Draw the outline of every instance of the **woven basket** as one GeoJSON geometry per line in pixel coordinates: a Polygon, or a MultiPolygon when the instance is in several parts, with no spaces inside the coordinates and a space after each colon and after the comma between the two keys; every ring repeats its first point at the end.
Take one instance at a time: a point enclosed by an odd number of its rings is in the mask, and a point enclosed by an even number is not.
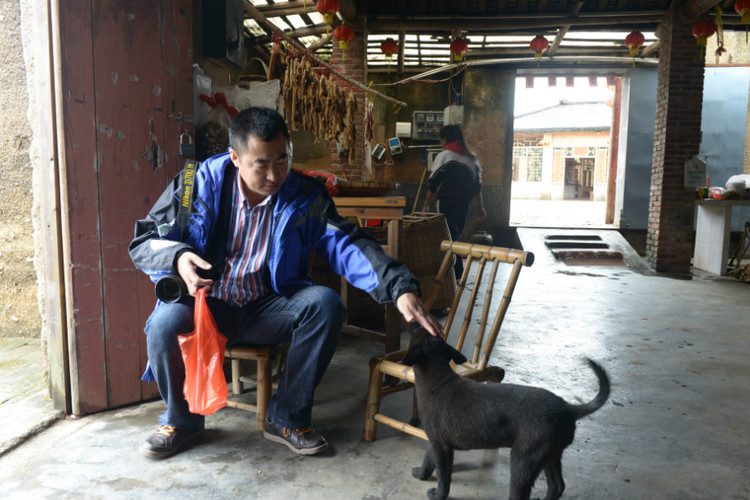
{"type": "MultiPolygon", "coordinates": [[[[444,215],[439,213],[428,213],[416,212],[409,215],[404,216],[402,223],[402,233],[400,253],[400,259],[419,280],[423,298],[428,297],[445,254],[440,249],[440,243],[444,240],[450,240],[451,236],[444,215]]],[[[448,272],[442,284],[439,292],[430,309],[442,309],[450,306],[457,288],[454,272],[448,272]]]]}

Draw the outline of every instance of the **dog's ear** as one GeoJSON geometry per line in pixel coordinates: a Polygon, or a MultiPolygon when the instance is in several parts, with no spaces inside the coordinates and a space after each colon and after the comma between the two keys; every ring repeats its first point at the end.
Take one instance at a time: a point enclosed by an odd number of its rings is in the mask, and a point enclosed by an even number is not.
{"type": "Polygon", "coordinates": [[[415,344],[410,346],[405,357],[400,361],[404,364],[408,366],[412,366],[420,360],[424,358],[424,351],[421,344],[415,344]]]}
{"type": "Polygon", "coordinates": [[[425,347],[424,345],[425,339],[429,338],[429,334],[416,321],[411,323],[408,331],[410,339],[407,353],[401,362],[408,366],[412,366],[421,360],[425,359],[425,347]]]}
{"type": "Polygon", "coordinates": [[[445,356],[459,365],[464,363],[468,360],[462,353],[458,351],[450,345],[444,342],[443,342],[441,348],[445,356]]]}

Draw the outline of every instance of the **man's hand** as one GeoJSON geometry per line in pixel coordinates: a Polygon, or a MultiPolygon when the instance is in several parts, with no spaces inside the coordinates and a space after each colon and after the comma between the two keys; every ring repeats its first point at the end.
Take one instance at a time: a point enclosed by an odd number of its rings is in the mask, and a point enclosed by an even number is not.
{"type": "Polygon", "coordinates": [[[420,298],[414,292],[407,292],[398,297],[396,304],[399,311],[407,322],[417,321],[423,327],[433,336],[442,336],[443,328],[436,318],[431,315],[424,305],[420,298]]]}
{"type": "Polygon", "coordinates": [[[210,290],[215,281],[200,277],[197,272],[198,268],[205,270],[210,270],[213,266],[196,254],[192,252],[185,252],[178,257],[177,266],[177,271],[185,283],[191,296],[195,296],[197,289],[202,287],[206,287],[210,290]]]}

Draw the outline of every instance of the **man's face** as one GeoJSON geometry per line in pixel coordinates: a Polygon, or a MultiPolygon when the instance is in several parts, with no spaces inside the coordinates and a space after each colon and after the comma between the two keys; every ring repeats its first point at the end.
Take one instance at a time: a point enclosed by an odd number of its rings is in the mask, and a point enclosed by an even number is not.
{"type": "Polygon", "coordinates": [[[230,149],[230,158],[239,171],[245,196],[251,205],[256,205],[268,196],[277,193],[286,179],[290,170],[289,155],[287,148],[287,138],[281,133],[267,143],[257,136],[249,135],[245,150],[239,154],[234,149],[230,149]]]}

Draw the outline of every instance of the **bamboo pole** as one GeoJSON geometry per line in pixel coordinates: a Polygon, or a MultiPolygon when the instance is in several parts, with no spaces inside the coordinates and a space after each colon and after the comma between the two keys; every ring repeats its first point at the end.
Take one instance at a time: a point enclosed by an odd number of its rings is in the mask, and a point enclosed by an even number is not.
{"type": "Polygon", "coordinates": [[[273,33],[278,32],[281,37],[297,49],[304,52],[317,64],[327,69],[340,79],[364,91],[369,94],[402,107],[408,107],[407,103],[396,99],[369,88],[365,85],[339,72],[330,65],[312,53],[298,41],[287,35],[272,23],[256,8],[247,2],[244,7],[251,17],[267,30],[273,33]]]}
{"type": "Polygon", "coordinates": [[[426,441],[430,441],[425,431],[419,428],[413,426],[406,423],[379,413],[373,416],[375,421],[389,426],[413,436],[418,437],[426,441]]]}

